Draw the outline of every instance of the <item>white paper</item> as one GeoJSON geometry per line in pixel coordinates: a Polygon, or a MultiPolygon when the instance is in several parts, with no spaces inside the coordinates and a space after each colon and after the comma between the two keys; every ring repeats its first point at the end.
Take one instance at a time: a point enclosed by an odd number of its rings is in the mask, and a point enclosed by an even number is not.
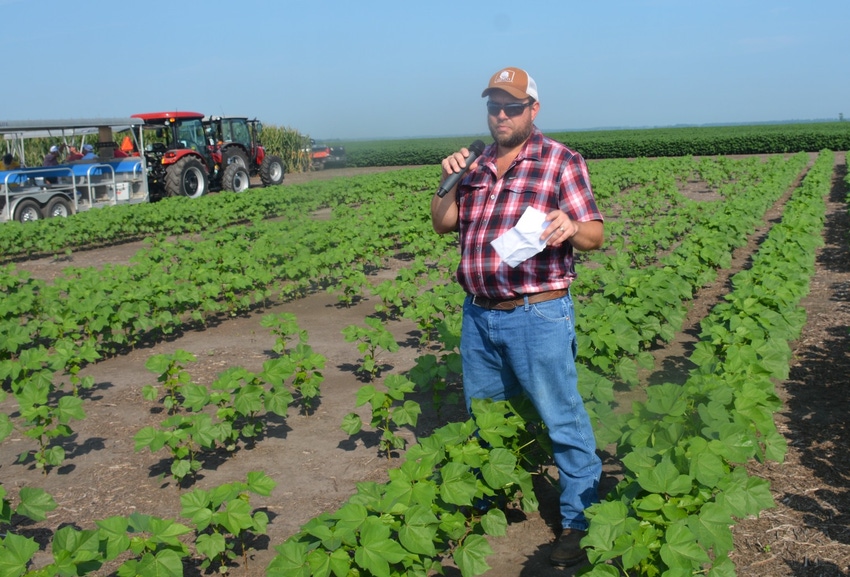
{"type": "Polygon", "coordinates": [[[515,226],[491,242],[492,245],[502,260],[512,268],[543,250],[546,246],[546,239],[541,240],[541,236],[547,225],[546,214],[534,208],[529,205],[515,226]]]}

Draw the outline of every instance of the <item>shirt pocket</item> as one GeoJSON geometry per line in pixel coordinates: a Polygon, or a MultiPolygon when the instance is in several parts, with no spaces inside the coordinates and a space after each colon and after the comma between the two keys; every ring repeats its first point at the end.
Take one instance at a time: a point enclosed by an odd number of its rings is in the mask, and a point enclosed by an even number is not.
{"type": "Polygon", "coordinates": [[[460,221],[463,223],[470,223],[476,221],[483,213],[485,209],[487,201],[487,189],[484,183],[477,184],[474,182],[470,185],[464,186],[459,199],[460,215],[460,221]]]}
{"type": "Polygon", "coordinates": [[[503,189],[510,194],[533,195],[539,195],[541,199],[548,197],[553,185],[545,179],[526,175],[513,178],[507,176],[504,182],[503,189]]]}

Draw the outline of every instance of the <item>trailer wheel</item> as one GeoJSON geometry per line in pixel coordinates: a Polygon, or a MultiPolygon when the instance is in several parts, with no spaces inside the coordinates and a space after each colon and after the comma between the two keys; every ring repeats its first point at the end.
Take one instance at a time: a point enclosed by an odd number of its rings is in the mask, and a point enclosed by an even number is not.
{"type": "Polygon", "coordinates": [[[234,163],[238,164],[247,169],[249,166],[247,154],[241,149],[234,145],[225,149],[222,153],[222,166],[226,167],[234,163]]]}
{"type": "Polygon", "coordinates": [[[165,188],[167,196],[186,196],[190,198],[197,198],[203,196],[208,190],[208,175],[203,165],[198,159],[191,157],[185,157],[167,168],[165,183],[165,188]]]}
{"type": "Polygon", "coordinates": [[[281,184],[284,179],[284,167],[281,157],[274,155],[267,155],[263,160],[260,169],[260,174],[261,180],[264,186],[277,185],[281,184]]]}
{"type": "Polygon", "coordinates": [[[15,220],[23,223],[26,222],[41,220],[43,217],[39,204],[32,200],[22,200],[17,206],[15,210],[15,220]]]}
{"type": "Polygon", "coordinates": [[[66,199],[62,197],[54,197],[47,205],[45,212],[45,218],[51,218],[58,217],[63,218],[67,217],[73,213],[70,202],[66,199]]]}
{"type": "Polygon", "coordinates": [[[227,191],[240,192],[247,190],[250,186],[250,177],[246,167],[233,162],[225,168],[222,178],[222,189],[227,191]]]}

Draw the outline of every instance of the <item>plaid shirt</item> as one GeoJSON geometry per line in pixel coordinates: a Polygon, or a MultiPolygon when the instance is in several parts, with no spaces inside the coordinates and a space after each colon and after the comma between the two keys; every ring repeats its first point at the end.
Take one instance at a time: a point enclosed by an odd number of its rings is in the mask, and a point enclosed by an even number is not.
{"type": "Polygon", "coordinates": [[[458,186],[459,228],[462,259],[457,271],[458,282],[469,294],[496,299],[509,299],[545,291],[568,288],[575,276],[572,245],[567,241],[557,248],[547,246],[542,252],[512,268],[502,262],[490,242],[514,226],[529,205],[547,214],[559,208],[575,221],[603,220],[593,196],[586,164],[582,157],[562,144],[546,137],[534,126],[531,136],[502,178],[496,178],[496,144],[489,145],[480,156],[477,169],[467,174],[458,186]]]}

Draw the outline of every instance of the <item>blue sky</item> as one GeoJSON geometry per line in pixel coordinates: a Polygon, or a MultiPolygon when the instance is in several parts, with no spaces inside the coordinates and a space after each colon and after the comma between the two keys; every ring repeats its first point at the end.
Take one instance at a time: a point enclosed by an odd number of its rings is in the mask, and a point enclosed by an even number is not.
{"type": "Polygon", "coordinates": [[[0,45],[4,57],[0,119],[14,120],[119,116],[163,110],[194,110],[202,113],[259,117],[266,124],[290,127],[318,139],[400,138],[486,133],[485,107],[480,95],[490,76],[505,65],[526,68],[539,84],[541,110],[536,123],[545,130],[824,119],[850,118],[850,11],[846,0],[798,2],[747,0],[703,2],[665,0],[449,2],[363,1],[147,0],[143,2],[42,0],[0,0],[3,29],[0,45]]]}

